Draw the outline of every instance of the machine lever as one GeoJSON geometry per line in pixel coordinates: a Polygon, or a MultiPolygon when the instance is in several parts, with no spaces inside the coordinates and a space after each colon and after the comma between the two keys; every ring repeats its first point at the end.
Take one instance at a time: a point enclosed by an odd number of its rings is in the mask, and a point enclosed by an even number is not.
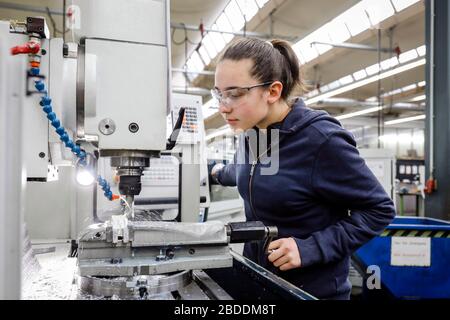
{"type": "Polygon", "coordinates": [[[166,146],[166,150],[171,150],[175,147],[178,137],[180,131],[184,120],[185,110],[184,106],[179,109],[179,115],[172,132],[167,142],[166,146]]]}

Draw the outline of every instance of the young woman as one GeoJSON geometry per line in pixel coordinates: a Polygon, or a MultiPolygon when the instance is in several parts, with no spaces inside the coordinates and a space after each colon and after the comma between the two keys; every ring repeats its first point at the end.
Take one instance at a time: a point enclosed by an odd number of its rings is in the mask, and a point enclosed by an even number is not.
{"type": "Polygon", "coordinates": [[[341,127],[340,123],[325,112],[308,109],[300,98],[290,104],[289,96],[300,83],[299,62],[288,42],[277,40],[267,41],[245,38],[233,42],[225,51],[218,63],[215,76],[215,89],[211,91],[219,106],[219,111],[233,130],[241,132],[239,148],[235,156],[235,162],[226,166],[215,166],[211,174],[221,185],[237,186],[244,201],[247,221],[256,220],[278,227],[279,237],[268,246],[268,253],[260,242],[245,243],[244,255],[314,296],[323,299],[349,299],[351,287],[348,277],[351,254],[359,247],[383,231],[395,215],[393,203],[359,154],[353,136],[341,127]],[[269,141],[264,148],[258,141],[269,141]]]}

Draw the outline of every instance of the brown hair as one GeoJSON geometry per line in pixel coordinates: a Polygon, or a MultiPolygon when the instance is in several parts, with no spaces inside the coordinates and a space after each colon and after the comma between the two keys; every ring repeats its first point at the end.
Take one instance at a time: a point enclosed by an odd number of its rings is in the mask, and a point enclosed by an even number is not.
{"type": "Polygon", "coordinates": [[[261,83],[273,81],[280,81],[283,85],[281,96],[286,102],[293,90],[298,88],[302,89],[303,85],[300,75],[300,67],[298,59],[290,44],[286,41],[276,39],[268,41],[252,38],[240,38],[231,42],[218,61],[228,60],[238,61],[244,59],[251,59],[253,62],[253,67],[250,72],[252,77],[258,79],[261,83]]]}

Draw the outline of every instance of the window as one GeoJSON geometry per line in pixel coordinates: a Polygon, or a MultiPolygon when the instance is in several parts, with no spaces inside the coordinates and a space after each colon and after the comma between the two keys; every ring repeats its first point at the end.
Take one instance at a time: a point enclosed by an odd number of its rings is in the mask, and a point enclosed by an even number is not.
{"type": "Polygon", "coordinates": [[[393,57],[389,59],[387,59],[381,62],[381,68],[384,70],[386,70],[396,66],[397,64],[398,66],[398,61],[397,57],[393,57]]]}
{"type": "Polygon", "coordinates": [[[210,63],[211,59],[206,50],[204,46],[201,46],[198,51],[202,59],[206,66],[207,65],[210,63]]]}
{"type": "Polygon", "coordinates": [[[412,60],[418,57],[418,53],[417,53],[416,49],[411,49],[413,50],[410,50],[401,54],[400,54],[399,58],[399,62],[402,63],[412,60]]]}
{"type": "Polygon", "coordinates": [[[364,2],[360,2],[345,12],[340,16],[345,22],[352,36],[355,36],[365,30],[371,27],[370,22],[365,11],[363,6],[364,2]]]}
{"type": "Polygon", "coordinates": [[[366,10],[369,16],[371,22],[373,26],[378,25],[379,23],[395,14],[394,8],[392,6],[389,0],[365,0],[364,2],[366,10]]]}
{"type": "Polygon", "coordinates": [[[292,47],[297,56],[299,60],[300,64],[304,64],[308,62],[305,58],[301,52],[301,43],[300,41],[292,45],[292,47]]]}
{"type": "Polygon", "coordinates": [[[207,52],[210,57],[214,57],[216,56],[218,52],[213,43],[212,44],[211,34],[213,33],[209,33],[203,38],[202,43],[205,48],[207,52]]]}
{"type": "Polygon", "coordinates": [[[192,82],[197,76],[197,74],[192,73],[188,73],[187,75],[186,73],[186,77],[188,81],[188,82],[192,82]]]}
{"type": "Polygon", "coordinates": [[[396,11],[399,12],[408,7],[418,2],[420,0],[392,0],[392,2],[394,6],[396,11]]]}
{"type": "Polygon", "coordinates": [[[424,56],[426,53],[426,47],[427,46],[423,45],[417,48],[417,53],[418,51],[419,56],[424,56]]]}
{"type": "MultiPolygon", "coordinates": [[[[215,47],[217,50],[217,52],[221,52],[222,50],[226,45],[226,43],[224,39],[220,33],[215,32],[211,32],[210,35],[211,38],[213,43],[214,43],[215,47]]],[[[214,26],[211,28],[217,30],[217,26],[214,26]]]]}
{"type": "Polygon", "coordinates": [[[417,84],[413,84],[406,86],[402,88],[403,93],[404,92],[416,89],[417,88],[417,84]]]}
{"type": "MultiPolygon", "coordinates": [[[[187,62],[186,64],[187,70],[192,72],[193,71],[200,71],[202,70],[197,70],[193,60],[191,57],[187,62]]],[[[186,73],[186,77],[191,81],[198,75],[194,73],[186,73]]]]}
{"type": "Polygon", "coordinates": [[[340,87],[341,84],[340,84],[339,80],[335,80],[337,81],[334,81],[328,84],[329,91],[330,90],[332,90],[337,88],[340,87]]]}
{"type": "Polygon", "coordinates": [[[368,75],[373,75],[379,72],[380,71],[378,63],[375,64],[370,66],[365,69],[368,75]]]}
{"type": "Polygon", "coordinates": [[[335,43],[340,43],[344,42],[350,38],[351,36],[346,25],[344,20],[342,18],[338,17],[330,22],[327,26],[328,31],[331,41],[335,43]]]}
{"type": "Polygon", "coordinates": [[[322,93],[330,90],[330,89],[329,85],[324,85],[319,88],[322,93]]]}
{"type": "Polygon", "coordinates": [[[295,45],[295,50],[299,51],[305,62],[306,63],[314,59],[318,56],[318,53],[314,45],[312,48],[309,40],[305,38],[299,42],[295,45]]]}
{"type": "MultiPolygon", "coordinates": [[[[222,13],[219,17],[216,22],[217,27],[221,30],[224,31],[228,31],[232,32],[234,30],[233,29],[228,19],[225,14],[226,13],[222,13]]],[[[223,33],[222,35],[227,43],[228,42],[234,37],[232,36],[234,35],[230,34],[223,33]]]]}
{"type": "Polygon", "coordinates": [[[306,63],[307,62],[306,60],[298,49],[295,48],[295,46],[293,46],[293,49],[297,56],[299,60],[300,64],[302,64],[302,65],[306,63]]]}
{"type": "Polygon", "coordinates": [[[259,7],[260,8],[261,8],[270,0],[256,0],[256,2],[259,7]]]}
{"type": "Polygon", "coordinates": [[[353,72],[353,76],[357,81],[362,79],[366,77],[367,75],[366,71],[364,70],[366,69],[363,69],[358,71],[354,73],[353,72]]]}
{"type": "Polygon", "coordinates": [[[344,77],[343,76],[340,80],[339,78],[339,81],[341,85],[345,85],[349,84],[353,82],[353,77],[350,75],[348,75],[344,77]]]}
{"type": "Polygon", "coordinates": [[[197,51],[194,51],[192,55],[191,54],[191,58],[194,68],[195,71],[202,71],[204,67],[204,64],[201,59],[197,51]]]}
{"type": "Polygon", "coordinates": [[[246,21],[249,21],[255,16],[259,9],[257,3],[256,5],[255,0],[239,0],[238,3],[239,6],[242,12],[245,17],[246,21]]]}
{"type": "MultiPolygon", "coordinates": [[[[327,29],[322,27],[318,29],[312,33],[308,36],[307,37],[307,42],[311,43],[317,41],[317,42],[321,42],[330,43],[330,40],[329,35],[327,29]]],[[[328,51],[332,49],[331,45],[315,44],[314,45],[317,50],[319,54],[323,54],[328,51]]]]}
{"type": "MultiPolygon", "coordinates": [[[[294,45],[297,54],[301,63],[305,64],[331,49],[333,47],[326,45],[314,45],[314,49],[310,47],[310,43],[316,41],[322,42],[341,43],[346,41],[351,37],[355,36],[394,15],[396,10],[398,11],[417,2],[418,0],[384,0],[362,0],[352,7],[315,31],[299,41],[294,45]],[[395,9],[394,8],[392,3],[394,3],[395,9]]],[[[387,69],[399,63],[395,60],[387,61],[383,64],[383,69],[387,69]]],[[[425,54],[425,48],[421,48],[420,55],[425,54]]]]}
{"type": "Polygon", "coordinates": [[[393,90],[382,95],[380,96],[384,97],[382,98],[391,96],[396,95],[402,93],[402,89],[400,88],[393,90]]]}
{"type": "Polygon", "coordinates": [[[229,20],[231,25],[232,26],[234,31],[238,31],[241,30],[245,23],[245,21],[241,12],[235,0],[231,0],[230,2],[225,9],[225,13],[229,20]]]}

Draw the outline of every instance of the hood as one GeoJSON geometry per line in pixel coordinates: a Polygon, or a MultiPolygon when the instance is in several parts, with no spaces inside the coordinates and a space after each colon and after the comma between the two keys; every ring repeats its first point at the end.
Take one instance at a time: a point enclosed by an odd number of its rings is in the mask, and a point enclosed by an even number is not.
{"type": "Polygon", "coordinates": [[[295,102],[291,110],[282,122],[275,123],[269,126],[268,129],[279,129],[280,133],[287,134],[291,134],[295,133],[312,124],[318,121],[329,121],[340,126],[341,126],[340,122],[333,117],[329,115],[326,111],[316,110],[309,108],[304,104],[303,100],[299,98],[295,102]]]}

